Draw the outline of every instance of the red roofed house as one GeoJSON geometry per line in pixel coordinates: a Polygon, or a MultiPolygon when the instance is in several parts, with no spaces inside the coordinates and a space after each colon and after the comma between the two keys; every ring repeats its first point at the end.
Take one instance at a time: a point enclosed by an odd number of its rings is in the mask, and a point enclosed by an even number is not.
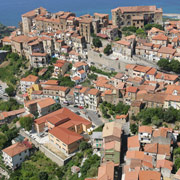
{"type": "Polygon", "coordinates": [[[38,114],[38,117],[43,116],[51,112],[51,108],[56,102],[51,98],[43,98],[41,99],[37,99],[28,101],[24,103],[25,109],[28,114],[34,114],[34,115],[38,114]]]}
{"type": "Polygon", "coordinates": [[[64,75],[68,69],[69,63],[67,61],[63,60],[57,60],[55,64],[54,65],[54,73],[51,75],[55,78],[58,78],[60,74],[61,75],[64,75]]]}
{"type": "Polygon", "coordinates": [[[24,142],[18,142],[2,150],[2,154],[3,160],[5,165],[9,166],[10,168],[14,170],[15,169],[21,165],[21,164],[25,159],[27,157],[30,155],[29,149],[32,148],[31,143],[27,141],[22,141],[24,142]]]}
{"type": "Polygon", "coordinates": [[[50,85],[52,86],[47,86],[43,87],[43,97],[50,97],[58,102],[58,101],[62,103],[66,101],[66,96],[70,90],[69,87],[59,86],[54,86],[50,85]]]}
{"type": "Polygon", "coordinates": [[[97,110],[98,105],[100,101],[100,91],[96,89],[90,89],[90,90],[86,92],[85,99],[85,103],[88,108],[89,109],[95,111],[97,110]]]}
{"type": "Polygon", "coordinates": [[[48,127],[49,133],[49,139],[52,144],[65,153],[69,154],[74,152],[74,151],[78,150],[80,142],[84,139],[83,138],[80,134],[87,131],[92,125],[92,123],[78,115],[66,108],[62,108],[62,109],[56,111],[41,117],[35,120],[35,127],[38,134],[39,134],[43,133],[48,127]]]}
{"type": "Polygon", "coordinates": [[[150,126],[141,126],[140,125],[138,134],[139,140],[140,142],[146,144],[147,143],[151,143],[152,139],[152,127],[150,126]]]}
{"type": "Polygon", "coordinates": [[[32,67],[36,68],[41,67],[45,67],[47,65],[48,61],[48,54],[46,53],[32,53],[30,56],[30,62],[32,67]]]}
{"type": "Polygon", "coordinates": [[[113,45],[113,50],[114,54],[118,54],[116,55],[122,54],[122,55],[131,57],[133,52],[132,43],[128,41],[124,40],[119,40],[121,41],[115,41],[113,45]]]}
{"type": "Polygon", "coordinates": [[[158,52],[158,57],[161,58],[172,59],[174,56],[176,52],[176,49],[175,49],[168,47],[161,47],[158,52]]]}
{"type": "Polygon", "coordinates": [[[126,93],[124,99],[125,103],[130,105],[132,101],[136,100],[138,89],[139,88],[132,86],[130,86],[126,88],[126,93]]]}
{"type": "Polygon", "coordinates": [[[101,165],[98,169],[98,176],[97,180],[114,180],[114,170],[115,164],[111,161],[107,162],[102,164],[101,165]]]}
{"type": "Polygon", "coordinates": [[[157,167],[156,165],[157,168],[161,173],[163,177],[167,177],[170,178],[171,177],[171,173],[173,166],[173,162],[172,162],[168,160],[164,159],[162,160],[157,160],[157,167]]]}
{"type": "Polygon", "coordinates": [[[152,37],[152,43],[155,44],[159,44],[163,46],[164,47],[166,47],[168,42],[168,37],[163,34],[159,34],[152,37]]]}
{"type": "Polygon", "coordinates": [[[152,67],[138,65],[134,67],[133,70],[133,77],[142,77],[143,78],[146,74],[146,73],[152,69],[152,67]]]}
{"type": "Polygon", "coordinates": [[[129,137],[128,138],[128,151],[139,151],[140,149],[140,145],[138,135],[135,136],[129,137]]]}
{"type": "Polygon", "coordinates": [[[23,78],[20,80],[21,90],[22,93],[26,93],[27,92],[27,88],[30,88],[32,86],[30,85],[37,84],[39,79],[38,78],[37,76],[31,75],[26,76],[28,77],[23,78]]]}

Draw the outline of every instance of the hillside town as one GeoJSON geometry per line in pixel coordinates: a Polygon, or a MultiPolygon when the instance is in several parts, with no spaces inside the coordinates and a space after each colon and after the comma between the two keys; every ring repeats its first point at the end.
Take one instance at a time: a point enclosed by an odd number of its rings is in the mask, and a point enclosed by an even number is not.
{"type": "Polygon", "coordinates": [[[107,14],[95,13],[93,15],[87,14],[77,17],[75,13],[61,11],[52,13],[42,7],[37,8],[22,15],[22,20],[19,25],[10,35],[0,39],[0,170],[0,178],[16,180],[20,175],[22,179],[31,179],[88,180],[180,180],[180,70],[180,20],[163,20],[163,9],[155,6],[134,6],[130,7],[120,7],[111,10],[111,16],[107,14]],[[52,165],[53,170],[45,169],[52,165]],[[37,176],[30,173],[33,169],[37,176]]]}

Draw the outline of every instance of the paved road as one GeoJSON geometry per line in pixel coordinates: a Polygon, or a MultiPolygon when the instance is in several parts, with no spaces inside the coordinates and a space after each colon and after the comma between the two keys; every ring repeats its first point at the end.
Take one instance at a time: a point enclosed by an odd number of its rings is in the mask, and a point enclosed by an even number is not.
{"type": "Polygon", "coordinates": [[[66,107],[74,112],[78,112],[76,111],[80,112],[80,115],[85,118],[91,120],[94,126],[95,125],[97,127],[103,124],[103,123],[102,119],[98,117],[97,113],[94,111],[89,110],[85,109],[80,109],[73,106],[67,106],[63,105],[61,106],[66,107]]]}

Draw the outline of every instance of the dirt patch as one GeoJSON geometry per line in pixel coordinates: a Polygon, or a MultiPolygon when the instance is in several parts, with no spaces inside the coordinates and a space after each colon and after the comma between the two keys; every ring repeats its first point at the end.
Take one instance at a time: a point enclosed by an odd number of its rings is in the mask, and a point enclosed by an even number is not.
{"type": "Polygon", "coordinates": [[[62,152],[60,151],[62,150],[60,150],[55,146],[49,142],[50,143],[45,143],[44,146],[46,147],[51,151],[57,155],[64,160],[65,159],[68,157],[69,156],[67,156],[62,152]]]}
{"type": "Polygon", "coordinates": [[[1,65],[0,63],[0,68],[2,68],[8,66],[10,62],[8,61],[4,61],[1,65]]]}

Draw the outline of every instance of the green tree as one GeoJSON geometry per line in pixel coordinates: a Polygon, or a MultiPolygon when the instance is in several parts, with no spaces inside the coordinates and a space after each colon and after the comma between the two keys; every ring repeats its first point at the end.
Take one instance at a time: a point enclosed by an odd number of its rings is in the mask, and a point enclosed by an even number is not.
{"type": "Polygon", "coordinates": [[[90,148],[90,144],[85,141],[84,141],[80,143],[79,148],[82,152],[83,151],[89,148],[90,148]]]}
{"type": "Polygon", "coordinates": [[[93,45],[98,48],[101,47],[102,47],[102,43],[100,39],[96,37],[94,38],[93,39],[93,45]]]}
{"type": "Polygon", "coordinates": [[[0,130],[4,133],[6,130],[7,132],[9,128],[8,128],[7,124],[3,124],[3,126],[2,124],[0,130]]]}
{"type": "Polygon", "coordinates": [[[34,121],[33,118],[29,117],[21,117],[20,119],[20,123],[21,127],[26,128],[24,129],[28,131],[32,129],[32,125],[34,121]]]}
{"type": "Polygon", "coordinates": [[[2,150],[4,146],[8,139],[7,136],[2,133],[0,133],[0,150],[2,150]]]}
{"type": "Polygon", "coordinates": [[[157,118],[159,117],[155,115],[155,116],[152,117],[152,124],[158,127],[161,126],[161,125],[163,121],[164,120],[157,118]]]}
{"type": "Polygon", "coordinates": [[[130,129],[133,134],[137,134],[138,130],[138,126],[135,124],[130,124],[130,129]]]}
{"type": "Polygon", "coordinates": [[[179,74],[180,72],[180,62],[176,60],[172,60],[171,62],[170,60],[170,69],[174,72],[179,74]]]}
{"type": "Polygon", "coordinates": [[[129,32],[127,31],[135,33],[137,29],[135,26],[131,26],[127,27],[123,27],[122,30],[124,32],[129,32]]]}
{"type": "Polygon", "coordinates": [[[112,54],[113,50],[112,52],[112,48],[110,44],[108,44],[104,49],[104,54],[108,55],[112,54]]]}
{"type": "Polygon", "coordinates": [[[171,69],[169,60],[167,59],[162,58],[162,59],[159,60],[157,64],[161,69],[168,71],[172,70],[171,69]]]}
{"type": "Polygon", "coordinates": [[[163,30],[163,26],[158,24],[146,24],[145,26],[145,30],[149,30],[153,27],[155,27],[161,30],[163,30]]]}
{"type": "Polygon", "coordinates": [[[9,96],[14,96],[15,92],[15,88],[14,90],[13,86],[9,86],[9,87],[5,89],[5,91],[8,95],[9,96]]]}
{"type": "Polygon", "coordinates": [[[39,173],[39,180],[48,180],[48,173],[43,171],[39,173]]]}
{"type": "Polygon", "coordinates": [[[146,37],[146,32],[144,31],[145,30],[140,28],[136,30],[136,35],[142,37],[146,37]]]}

